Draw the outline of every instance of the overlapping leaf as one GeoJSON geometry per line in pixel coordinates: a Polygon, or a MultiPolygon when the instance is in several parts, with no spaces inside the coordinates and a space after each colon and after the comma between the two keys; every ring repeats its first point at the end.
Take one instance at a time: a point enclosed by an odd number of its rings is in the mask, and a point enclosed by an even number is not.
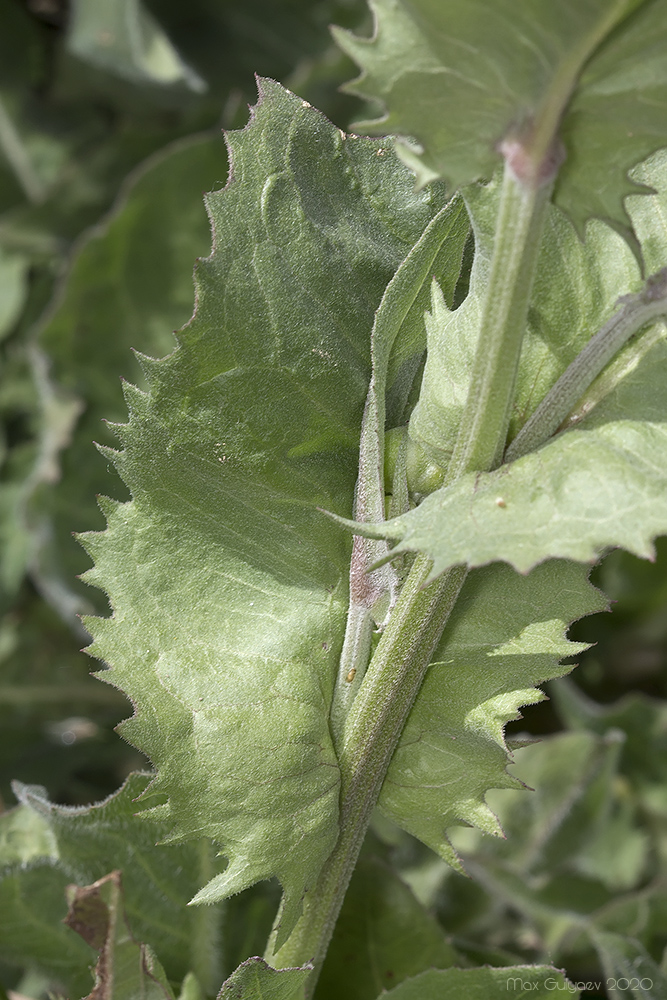
{"type": "Polygon", "coordinates": [[[138,708],[122,731],[158,766],[157,790],[167,793],[175,839],[211,836],[230,859],[228,869],[196,898],[207,902],[277,874],[286,891],[285,932],[298,913],[301,895],[312,884],[337,835],[338,773],[327,718],[344,623],[349,553],[346,539],[316,511],[316,505],[349,512],[355,478],[359,428],[369,374],[369,341],[374,311],[390,278],[441,202],[441,193],[414,195],[409,173],[398,165],[389,145],[342,135],[305,103],[267,81],[249,127],[230,137],[234,173],[227,190],[208,199],[214,227],[214,253],[197,270],[197,316],[179,335],[179,349],[161,362],[145,361],[149,394],[130,389],[131,422],[118,430],[126,450],[113,457],[135,500],[128,504],[105,503],[110,529],[86,542],[97,564],[89,579],[111,595],[113,619],[89,622],[96,641],[92,651],[114,667],[104,678],[123,688],[138,708]]]}
{"type": "Polygon", "coordinates": [[[573,563],[551,561],[523,577],[500,563],[473,573],[469,577],[441,639],[390,766],[378,804],[384,813],[459,868],[459,863],[445,832],[448,826],[467,823],[496,836],[502,832],[496,816],[484,802],[488,789],[516,787],[516,781],[506,773],[507,753],[503,729],[509,720],[517,717],[519,706],[541,700],[544,696],[534,686],[571,668],[558,666],[559,660],[584,648],[565,639],[565,630],[572,620],[605,607],[601,595],[590,586],[584,568],[573,563]]]}
{"type": "MultiPolygon", "coordinates": [[[[644,558],[651,555],[653,538],[667,531],[667,436],[666,411],[667,341],[660,323],[630,343],[591,387],[574,427],[547,442],[542,448],[490,473],[470,474],[427,498],[419,507],[379,528],[377,533],[400,542],[396,550],[413,549],[426,551],[434,560],[434,575],[459,562],[475,567],[501,558],[523,572],[550,556],[592,562],[608,547],[620,546],[644,558]]],[[[592,333],[605,310],[591,293],[606,288],[604,269],[617,280],[628,275],[622,289],[635,288],[638,276],[617,236],[601,225],[594,232],[590,254],[583,251],[577,256],[543,251],[552,285],[548,299],[538,279],[534,298],[538,332],[545,331],[547,346],[564,303],[575,318],[573,343],[554,353],[547,366],[558,375],[566,366],[567,356],[587,330],[592,333]]],[[[643,179],[651,181],[660,192],[655,196],[633,200],[631,208],[651,266],[667,261],[667,233],[663,215],[667,197],[667,156],[660,152],[640,172],[643,179]]],[[[544,393],[541,366],[547,351],[531,349],[529,338],[523,360],[516,406],[525,415],[527,399],[537,403],[544,393]]],[[[565,237],[561,248],[566,251],[570,241],[565,237]]]]}
{"type": "MultiPolygon", "coordinates": [[[[97,805],[86,808],[56,806],[45,797],[43,790],[32,786],[14,786],[22,804],[0,817],[0,913],[0,953],[6,961],[34,964],[67,988],[70,995],[80,995],[90,982],[88,968],[94,961],[94,955],[62,922],[66,912],[65,887],[72,882],[81,887],[106,876],[111,868],[123,871],[125,910],[131,934],[138,941],[148,942],[154,948],[171,979],[180,980],[195,966],[210,992],[218,988],[221,978],[219,940],[222,917],[217,909],[194,910],[186,905],[194,893],[221,864],[212,858],[210,845],[156,846],[156,842],[170,830],[168,825],[148,819],[137,819],[137,797],[146,791],[151,775],[133,773],[117,793],[97,805]]],[[[156,800],[149,796],[142,807],[150,807],[156,800]]]]}
{"type": "Polygon", "coordinates": [[[415,138],[419,146],[405,144],[405,155],[423,183],[440,176],[457,186],[491,176],[499,159],[498,145],[505,139],[528,141],[541,132],[552,137],[560,129],[566,155],[555,195],[557,203],[568,212],[580,231],[588,218],[595,215],[613,220],[617,226],[629,228],[622,199],[638,187],[627,179],[627,171],[666,142],[665,111],[667,104],[666,9],[663,0],[573,0],[549,5],[510,0],[458,0],[444,5],[437,0],[370,0],[375,19],[375,36],[369,40],[338,31],[337,42],[362,67],[362,76],[349,87],[352,92],[381,101],[388,111],[384,117],[363,127],[415,138]]]}
{"type": "Polygon", "coordinates": [[[269,966],[260,957],[253,957],[241,964],[222,986],[219,996],[220,1000],[303,1000],[305,983],[311,971],[311,966],[277,970],[269,966]]]}
{"type": "Polygon", "coordinates": [[[151,949],[133,938],[128,928],[125,915],[121,872],[114,871],[91,885],[82,887],[71,885],[67,890],[69,909],[64,922],[99,954],[94,973],[95,984],[86,1000],[134,1000],[137,996],[145,1000],[175,1000],[163,969],[151,949]]]}
{"type": "MultiPolygon", "coordinates": [[[[549,209],[538,260],[509,433],[513,436],[560,374],[613,311],[618,294],[636,291],[642,283],[636,262],[621,238],[599,222],[590,222],[583,244],[559,209],[549,209]]],[[[410,419],[410,437],[421,445],[437,463],[446,466],[453,448],[467,396],[489,274],[500,195],[498,176],[489,185],[467,188],[465,198],[474,233],[475,253],[467,298],[456,310],[450,312],[435,282],[433,286],[431,309],[425,316],[428,352],[419,399],[410,419]]]]}

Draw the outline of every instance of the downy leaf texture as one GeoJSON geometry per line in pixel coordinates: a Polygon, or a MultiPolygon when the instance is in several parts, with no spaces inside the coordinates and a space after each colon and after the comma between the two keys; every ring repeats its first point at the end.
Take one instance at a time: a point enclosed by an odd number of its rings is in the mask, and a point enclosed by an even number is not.
{"type": "Polygon", "coordinates": [[[347,87],[349,92],[380,102],[387,110],[378,120],[361,124],[365,130],[398,133],[406,138],[401,151],[422,184],[439,177],[458,187],[491,177],[500,158],[499,146],[505,141],[530,142],[535,135],[560,136],[565,156],[558,178],[554,197],[582,233],[587,218],[598,216],[629,232],[631,227],[623,203],[625,196],[642,188],[628,178],[630,168],[667,143],[667,7],[664,0],[570,0],[551,5],[528,0],[460,0],[444,4],[438,0],[369,0],[376,24],[372,39],[359,38],[343,30],[334,31],[338,44],[362,68],[362,75],[347,87]]]}
{"type": "Polygon", "coordinates": [[[277,970],[272,968],[262,958],[254,957],[242,963],[224,983],[218,996],[218,1000],[303,1000],[305,983],[311,971],[310,966],[277,970]]]}
{"type": "MultiPolygon", "coordinates": [[[[392,551],[421,550],[434,560],[433,576],[460,562],[475,567],[502,559],[524,573],[547,558],[566,558],[592,563],[608,548],[619,546],[641,557],[652,557],[654,537],[667,531],[665,471],[667,465],[666,386],[667,382],[667,344],[664,324],[660,321],[637,335],[596,379],[569,418],[569,427],[536,450],[489,473],[472,473],[427,497],[420,506],[378,528],[378,533],[399,543],[392,551]]],[[[640,289],[641,279],[630,252],[618,235],[601,223],[590,223],[585,244],[577,249],[574,229],[554,208],[542,249],[519,380],[513,425],[517,429],[597,328],[614,312],[616,295],[640,289]],[[554,335],[564,311],[572,321],[567,339],[559,343],[554,335]]],[[[659,191],[653,196],[630,199],[630,209],[651,270],[663,267],[667,259],[667,230],[664,213],[667,202],[667,154],[659,151],[637,174],[659,191]]],[[[482,293],[484,261],[478,267],[469,299],[459,311],[448,315],[437,298],[429,324],[431,331],[441,316],[444,326],[430,335],[435,361],[472,332],[467,316],[478,309],[473,300],[482,293]]],[[[441,441],[446,443],[459,411],[450,405],[437,425],[431,414],[453,394],[444,379],[434,375],[428,385],[429,411],[416,409],[411,426],[420,442],[429,447],[444,426],[441,441]]],[[[467,372],[461,373],[459,385],[467,381],[467,372]]]]}
{"type": "Polygon", "coordinates": [[[370,329],[385,286],[443,202],[443,192],[415,193],[410,172],[397,162],[390,143],[345,136],[308,105],[270,81],[262,81],[259,103],[246,130],[229,135],[232,173],[226,190],[208,197],[215,249],[196,269],[196,316],[178,335],[177,351],[161,361],[144,360],[148,393],[129,387],[130,423],[117,429],[125,450],[109,454],[135,498],[129,503],[103,502],[110,528],[84,540],[97,565],[87,579],[109,593],[113,618],[86,622],[96,640],[91,651],[112,666],[100,676],[124,690],[136,705],[135,716],[121,727],[123,735],[146,753],[159,771],[153,789],[169,796],[162,812],[173,824],[172,841],[211,836],[229,859],[229,867],[195,898],[208,903],[275,875],[286,892],[280,937],[285,937],[298,915],[303,892],[312,885],[337,836],[339,774],[327,717],[345,624],[349,547],[347,538],[315,508],[351,512],[361,418],[370,372],[370,329]]]}
{"type": "Polygon", "coordinates": [[[188,901],[210,875],[211,867],[222,868],[211,857],[211,844],[201,842],[184,845],[156,846],[156,842],[169,831],[169,824],[151,819],[152,793],[145,794],[152,775],[134,772],[116,793],[91,807],[64,807],[50,802],[42,787],[13,783],[20,805],[0,816],[0,954],[5,961],[35,964],[72,996],[81,996],[90,986],[89,968],[97,960],[86,944],[61,923],[66,913],[65,888],[72,883],[82,887],[106,877],[113,868],[122,871],[125,917],[134,940],[150,942],[171,980],[180,981],[197,961],[202,946],[210,950],[208,990],[218,988],[222,974],[216,966],[216,942],[222,921],[221,913],[187,908],[188,901]],[[137,818],[138,810],[149,810],[149,817],[137,818]],[[144,793],[141,805],[135,800],[144,793]]]}

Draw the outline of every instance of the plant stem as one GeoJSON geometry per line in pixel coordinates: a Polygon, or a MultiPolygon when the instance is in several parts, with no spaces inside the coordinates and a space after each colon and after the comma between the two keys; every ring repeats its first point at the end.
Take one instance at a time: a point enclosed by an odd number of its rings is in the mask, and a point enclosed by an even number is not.
{"type": "Polygon", "coordinates": [[[478,344],[466,406],[462,417],[460,433],[445,478],[446,485],[469,471],[487,471],[500,465],[508,429],[528,305],[547,205],[551,190],[551,183],[536,187],[524,185],[516,178],[510,165],[506,164],[490,275],[478,344]]]}
{"type": "Polygon", "coordinates": [[[285,945],[275,954],[270,943],[265,957],[270,964],[279,968],[298,966],[312,961],[315,968],[307,984],[307,996],[311,996],[351,877],[390,761],[436,645],[467,573],[466,568],[456,567],[424,590],[433,563],[421,555],[416,560],[366,674],[363,684],[350,712],[340,759],[342,781],[340,827],[340,837],[324,868],[315,890],[305,898],[303,915],[285,945]],[[371,696],[362,697],[362,692],[369,692],[371,696]]]}
{"type": "MultiPolygon", "coordinates": [[[[204,993],[209,996],[218,992],[222,978],[222,967],[220,941],[221,907],[226,906],[225,902],[221,904],[200,906],[192,908],[190,967],[204,993]]],[[[216,851],[209,839],[202,839],[197,846],[199,865],[199,884],[204,887],[216,873],[215,861],[216,851]]]]}
{"type": "MultiPolygon", "coordinates": [[[[395,749],[438,642],[467,575],[467,567],[453,567],[427,587],[433,564],[427,556],[417,556],[347,717],[340,744],[341,792],[340,836],[313,891],[306,896],[303,915],[285,945],[274,953],[275,930],[264,957],[276,968],[288,968],[312,962],[315,968],[306,985],[306,996],[311,997],[374,808],[395,749]]],[[[517,179],[510,165],[506,164],[491,272],[468,400],[446,481],[450,482],[472,469],[489,470],[499,463],[504,449],[528,305],[550,184],[527,185],[517,179]]]]}

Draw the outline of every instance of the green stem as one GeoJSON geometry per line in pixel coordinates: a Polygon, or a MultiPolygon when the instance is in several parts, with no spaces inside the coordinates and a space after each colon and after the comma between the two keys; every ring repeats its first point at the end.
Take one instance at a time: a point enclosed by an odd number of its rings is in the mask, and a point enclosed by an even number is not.
{"type": "MultiPolygon", "coordinates": [[[[417,556],[347,717],[340,742],[341,794],[340,837],[313,891],[306,896],[302,918],[283,947],[274,952],[275,930],[265,957],[275,967],[284,968],[313,963],[314,971],[307,982],[306,996],[311,997],[370,819],[397,744],[432,657],[467,574],[467,567],[454,567],[428,586],[433,563],[424,555],[417,556]]],[[[472,469],[487,470],[499,464],[504,448],[529,299],[550,185],[526,186],[516,178],[510,166],[506,165],[492,266],[468,401],[448,475],[449,482],[472,469]]]]}
{"type": "Polygon", "coordinates": [[[417,558],[366,674],[364,681],[350,712],[340,759],[342,782],[340,826],[341,834],[315,889],[305,898],[303,915],[285,945],[275,953],[270,940],[265,958],[273,967],[284,968],[299,966],[312,961],[315,971],[308,980],[306,996],[311,996],[351,877],[390,761],[444,625],[457,598],[467,570],[457,567],[424,589],[432,565],[428,557],[417,558]]]}
{"type": "Polygon", "coordinates": [[[534,187],[523,185],[515,176],[510,166],[506,165],[497,224],[493,257],[470,388],[461,424],[461,429],[444,483],[450,483],[467,472],[493,469],[500,464],[508,429],[528,306],[551,184],[534,187]]]}
{"type": "MultiPolygon", "coordinates": [[[[191,928],[190,967],[205,995],[216,995],[222,980],[222,962],[220,937],[221,909],[227,904],[223,904],[197,906],[191,909],[191,928]]],[[[203,839],[197,844],[199,867],[199,883],[202,888],[216,875],[215,857],[217,853],[209,839],[203,839]]]]}

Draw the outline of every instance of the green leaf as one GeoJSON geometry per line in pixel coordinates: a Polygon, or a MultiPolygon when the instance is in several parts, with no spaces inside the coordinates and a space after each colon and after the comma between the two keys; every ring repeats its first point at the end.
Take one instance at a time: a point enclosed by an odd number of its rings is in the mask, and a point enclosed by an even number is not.
{"type": "Polygon", "coordinates": [[[518,706],[539,701],[545,696],[534,687],[548,678],[569,671],[570,667],[558,667],[559,660],[586,648],[564,639],[570,621],[605,607],[600,595],[588,582],[585,569],[570,562],[548,562],[524,577],[499,564],[470,574],[444,632],[391,763],[379,800],[380,809],[401,827],[416,836],[456,868],[462,867],[445,833],[447,826],[469,824],[494,835],[503,835],[496,816],[484,802],[489,788],[516,788],[519,783],[505,771],[508,751],[504,737],[504,725],[518,716],[518,706]]]}
{"type": "Polygon", "coordinates": [[[591,215],[611,219],[618,227],[630,229],[622,199],[639,188],[626,177],[629,169],[667,142],[664,123],[667,100],[667,24],[662,0],[584,0],[568,0],[557,5],[537,5],[526,0],[480,0],[442,4],[434,0],[369,0],[376,21],[373,39],[358,38],[340,30],[334,33],[339,45],[361,66],[362,76],[347,87],[350,92],[380,101],[387,113],[376,121],[363,123],[364,128],[407,136],[402,149],[422,184],[439,177],[458,187],[492,175],[498,162],[501,143],[518,143],[547,157],[558,132],[564,145],[565,159],[554,197],[581,231],[591,215]]]}
{"type": "Polygon", "coordinates": [[[253,957],[241,964],[223,985],[217,1000],[303,1000],[305,983],[311,971],[311,967],[295,968],[277,970],[272,968],[261,958],[253,957]]]}
{"type": "MultiPolygon", "coordinates": [[[[547,558],[567,558],[589,562],[614,545],[646,558],[653,554],[652,539],[667,531],[667,495],[662,469],[667,467],[667,439],[664,422],[667,345],[664,325],[657,324],[629,343],[594,382],[572,415],[571,429],[549,440],[542,448],[490,473],[471,474],[430,495],[419,507],[375,529],[375,534],[400,542],[393,551],[418,550],[427,552],[434,561],[434,576],[460,562],[476,567],[501,558],[523,572],[547,558]]],[[[638,273],[619,237],[602,224],[590,224],[586,246],[571,254],[575,239],[573,229],[554,212],[542,252],[516,398],[514,428],[521,423],[601,321],[613,311],[609,280],[612,275],[618,289],[637,289],[638,273]],[[564,303],[573,321],[573,336],[560,348],[555,335],[561,323],[564,303]],[[545,383],[543,368],[550,373],[545,383]]],[[[444,455],[458,409],[450,405],[436,367],[448,342],[469,336],[468,313],[474,313],[476,302],[466,303],[449,317],[438,303],[438,315],[447,321],[442,335],[430,333],[434,348],[433,375],[425,385],[425,418],[418,411],[414,418],[415,433],[430,450],[440,439],[444,455]],[[440,404],[439,391],[445,413],[438,425],[432,416],[440,404]]],[[[650,198],[633,199],[630,207],[651,263],[667,260],[667,231],[662,210],[667,200],[667,156],[661,152],[641,168],[641,175],[660,191],[650,198]]],[[[471,296],[480,288],[476,274],[471,296]]]]}
{"type": "Polygon", "coordinates": [[[186,904],[196,890],[220,867],[213,861],[209,844],[202,843],[183,846],[155,846],[168,831],[168,825],[143,817],[137,820],[136,811],[162,801],[146,791],[152,776],[133,773],[118,792],[101,803],[86,808],[59,806],[49,802],[41,788],[14,784],[21,806],[0,816],[0,865],[6,872],[0,884],[1,911],[12,915],[0,929],[0,951],[7,960],[34,963],[74,991],[91,960],[67,931],[64,942],[61,921],[65,914],[64,886],[71,881],[82,887],[105,876],[111,867],[123,872],[126,918],[135,940],[147,942],[154,948],[172,980],[181,980],[192,967],[211,993],[220,983],[218,939],[222,917],[216,908],[191,909],[186,904]],[[25,840],[17,844],[17,831],[24,831],[25,840]],[[135,799],[144,793],[144,800],[139,807],[135,799]]]}
{"type": "Polygon", "coordinates": [[[281,932],[285,936],[299,914],[302,893],[312,885],[337,836],[338,772],[327,720],[344,627],[349,559],[348,541],[314,507],[350,511],[354,486],[360,421],[369,378],[369,342],[374,312],[391,277],[442,203],[442,192],[418,196],[387,144],[342,135],[308,105],[267,80],[248,128],[229,137],[234,167],[228,189],[207,199],[214,227],[214,253],[197,268],[197,316],[178,336],[179,348],[162,362],[144,361],[150,393],[128,388],[131,422],[118,429],[125,451],[112,457],[135,498],[131,504],[105,502],[109,531],[86,539],[97,566],[87,579],[108,591],[114,618],[87,623],[95,637],[94,654],[113,665],[102,677],[125,690],[138,708],[122,733],[151,757],[159,771],[154,788],[170,798],[163,815],[174,823],[174,840],[210,836],[230,859],[228,869],[195,898],[199,903],[212,901],[276,875],[287,893],[281,932]]]}
{"type": "Polygon", "coordinates": [[[206,89],[206,84],[196,72],[184,62],[157,21],[140,0],[73,0],[68,25],[68,48],[75,55],[108,71],[136,82],[164,86],[183,84],[199,94],[206,89]]]}
{"type": "MultiPolygon", "coordinates": [[[[613,304],[620,292],[635,292],[641,287],[641,279],[635,259],[622,239],[606,226],[594,220],[587,226],[585,243],[579,239],[572,225],[557,208],[548,211],[537,265],[510,426],[510,438],[514,437],[534,408],[592,335],[613,314],[613,304]]],[[[501,179],[497,177],[487,185],[468,188],[464,195],[474,234],[475,250],[468,294],[461,306],[451,312],[434,282],[430,312],[425,313],[428,352],[419,399],[410,419],[410,435],[439,465],[446,466],[453,449],[467,395],[489,277],[499,203],[501,179]]],[[[646,213],[643,199],[634,199],[632,211],[643,213],[636,220],[648,245],[651,230],[650,209],[656,210],[651,198],[646,213]]],[[[656,256],[654,248],[651,258],[652,265],[656,256]]]]}
{"type": "Polygon", "coordinates": [[[82,997],[90,988],[90,968],[96,961],[95,951],[61,922],[66,914],[65,888],[70,880],[65,873],[55,868],[48,861],[40,865],[6,875],[0,882],[0,956],[4,963],[39,969],[47,974],[53,984],[65,989],[68,996],[82,997]]]}
{"type": "Polygon", "coordinates": [[[463,1000],[505,1000],[508,995],[521,1000],[534,996],[547,998],[553,996],[555,991],[567,991],[567,995],[576,998],[580,996],[580,991],[572,986],[559,970],[546,966],[527,966],[511,966],[498,969],[493,968],[433,970],[424,972],[382,995],[393,1000],[463,1000]]]}
{"type": "Polygon", "coordinates": [[[121,873],[114,871],[91,885],[83,887],[68,886],[69,909],[64,922],[95,950],[100,953],[94,972],[95,986],[86,1000],[133,1000],[137,997],[147,1000],[175,1000],[161,965],[150,949],[132,938],[125,920],[121,873]]]}
{"type": "Polygon", "coordinates": [[[457,963],[458,955],[446,940],[438,923],[418,902],[408,888],[388,866],[375,859],[361,861],[355,871],[343,904],[317,987],[316,1000],[338,1000],[342,995],[354,1000],[373,1000],[383,990],[388,989],[428,967],[445,968],[457,963]]]}

